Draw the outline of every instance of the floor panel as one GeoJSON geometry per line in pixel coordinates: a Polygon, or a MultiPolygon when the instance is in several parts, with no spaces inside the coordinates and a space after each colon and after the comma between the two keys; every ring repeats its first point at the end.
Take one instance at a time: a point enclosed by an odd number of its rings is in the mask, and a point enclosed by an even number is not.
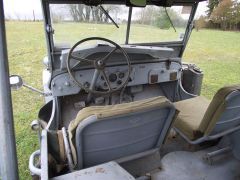
{"type": "Polygon", "coordinates": [[[210,150],[203,150],[205,151],[194,152],[180,151],[172,152],[164,156],[162,160],[162,170],[152,175],[152,180],[209,180],[240,180],[240,162],[234,158],[230,153],[229,155],[217,160],[213,165],[210,165],[203,160],[202,156],[210,150]]]}

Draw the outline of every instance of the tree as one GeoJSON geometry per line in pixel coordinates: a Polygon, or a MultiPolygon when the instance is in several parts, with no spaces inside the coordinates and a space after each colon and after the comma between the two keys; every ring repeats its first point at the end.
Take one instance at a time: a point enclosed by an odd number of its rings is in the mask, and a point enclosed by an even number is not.
{"type": "Polygon", "coordinates": [[[51,14],[53,23],[58,23],[64,20],[64,15],[62,13],[58,12],[56,12],[52,11],[51,14]]]}
{"type": "Polygon", "coordinates": [[[208,24],[207,25],[207,21],[206,17],[202,16],[201,15],[199,19],[195,21],[195,27],[197,32],[199,29],[206,28],[208,24]]]}
{"type": "Polygon", "coordinates": [[[161,9],[158,14],[155,20],[155,25],[161,29],[169,29],[171,26],[171,24],[165,11],[166,10],[161,9]]]}
{"type": "Polygon", "coordinates": [[[221,28],[221,29],[226,30],[227,28],[231,28],[232,21],[233,15],[234,17],[233,10],[233,2],[230,0],[222,0],[219,4],[213,11],[210,17],[211,20],[215,23],[216,23],[220,24],[221,28]]]}
{"type": "Polygon", "coordinates": [[[209,0],[208,3],[207,8],[208,6],[208,10],[207,13],[208,17],[210,17],[213,11],[218,5],[220,0],[209,0]]]}
{"type": "Polygon", "coordinates": [[[173,25],[176,27],[185,27],[187,22],[187,21],[182,18],[177,12],[170,8],[167,9],[161,8],[159,12],[156,15],[155,21],[155,25],[161,28],[162,29],[168,29],[172,26],[170,21],[172,21],[173,25]],[[168,16],[169,14],[169,18],[168,16]]]}
{"type": "MultiPolygon", "coordinates": [[[[179,13],[174,10],[170,8],[167,8],[167,13],[168,11],[169,16],[175,27],[183,27],[185,28],[187,24],[187,20],[188,22],[187,18],[186,20],[184,20],[179,13]]],[[[168,21],[169,21],[169,20],[167,17],[168,21]]],[[[165,13],[166,15],[166,12],[165,13]]]]}
{"type": "Polygon", "coordinates": [[[82,21],[86,21],[86,14],[88,14],[88,9],[85,9],[85,6],[81,4],[70,4],[69,6],[69,10],[72,17],[74,21],[78,22],[82,21]]]}
{"type": "MultiPolygon", "coordinates": [[[[80,4],[73,4],[69,5],[69,11],[72,17],[73,21],[80,22],[89,22],[91,21],[99,23],[108,23],[108,21],[109,21],[107,17],[99,7],[92,7],[80,4]]],[[[120,9],[120,7],[119,6],[109,5],[108,6],[104,6],[104,8],[109,14],[112,13],[118,13],[120,9]]]]}
{"type": "Polygon", "coordinates": [[[240,27],[240,2],[238,0],[234,0],[233,2],[232,13],[232,18],[231,23],[232,23],[234,27],[233,27],[235,30],[239,28],[240,29],[239,25],[240,27]]]}
{"type": "Polygon", "coordinates": [[[163,29],[168,29],[172,26],[171,25],[170,21],[167,15],[168,13],[175,27],[184,27],[185,24],[186,26],[186,22],[177,12],[170,8],[169,7],[166,14],[166,11],[164,8],[160,7],[149,6],[145,8],[138,12],[138,19],[134,21],[141,24],[150,25],[156,26],[163,29]]]}
{"type": "Polygon", "coordinates": [[[139,23],[142,24],[151,25],[155,22],[152,21],[154,21],[154,17],[155,17],[157,13],[157,9],[151,6],[147,6],[146,8],[141,9],[141,12],[140,10],[138,17],[139,15],[139,23]]]}

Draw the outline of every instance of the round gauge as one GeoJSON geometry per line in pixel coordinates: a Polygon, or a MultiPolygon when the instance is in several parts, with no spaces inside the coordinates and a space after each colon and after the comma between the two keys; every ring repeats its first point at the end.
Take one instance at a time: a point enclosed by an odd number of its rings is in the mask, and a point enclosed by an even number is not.
{"type": "Polygon", "coordinates": [[[111,73],[109,76],[109,81],[111,82],[115,82],[117,79],[117,75],[115,73],[111,73]]]}

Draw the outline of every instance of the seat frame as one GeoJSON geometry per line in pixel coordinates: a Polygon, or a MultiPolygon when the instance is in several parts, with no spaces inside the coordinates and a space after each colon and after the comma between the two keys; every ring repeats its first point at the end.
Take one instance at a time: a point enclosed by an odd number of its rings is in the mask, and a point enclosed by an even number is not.
{"type": "MultiPolygon", "coordinates": [[[[208,141],[215,140],[221,137],[234,133],[236,131],[240,130],[240,125],[237,126],[218,133],[211,135],[205,135],[202,137],[195,140],[191,140],[182,132],[177,128],[175,127],[173,127],[174,130],[189,143],[193,145],[195,145],[201,143],[205,141],[208,141]]],[[[235,97],[237,95],[234,93],[239,93],[239,90],[235,90],[233,91],[226,96],[226,101],[228,101],[235,97]]],[[[228,120],[224,121],[226,122],[220,122],[223,123],[228,123],[228,120]]],[[[234,120],[236,120],[240,119],[240,117],[236,117],[238,118],[234,120]]],[[[234,107],[228,107],[231,108],[236,108],[234,107]]]]}
{"type": "Polygon", "coordinates": [[[204,136],[195,140],[191,140],[184,134],[178,129],[176,127],[172,128],[182,137],[189,143],[193,145],[199,144],[205,141],[209,141],[214,140],[227,135],[235,132],[236,131],[240,130],[240,124],[239,126],[229,129],[220,133],[214,134],[215,135],[204,136]]]}
{"type": "MultiPolygon", "coordinates": [[[[161,146],[164,142],[167,136],[167,135],[171,128],[178,113],[178,112],[174,107],[173,105],[168,105],[168,108],[170,108],[168,117],[167,118],[162,128],[162,131],[159,135],[156,145],[151,149],[138,153],[124,157],[117,159],[112,159],[114,160],[121,163],[126,162],[150,155],[154,153],[159,150],[161,146]]],[[[99,122],[99,120],[96,115],[92,115],[82,121],[81,122],[77,127],[75,137],[76,137],[75,142],[77,157],[77,169],[82,169],[83,167],[84,162],[83,155],[84,157],[83,150],[83,141],[81,137],[83,137],[81,135],[84,129],[85,128],[89,125],[96,122],[99,122]]]]}

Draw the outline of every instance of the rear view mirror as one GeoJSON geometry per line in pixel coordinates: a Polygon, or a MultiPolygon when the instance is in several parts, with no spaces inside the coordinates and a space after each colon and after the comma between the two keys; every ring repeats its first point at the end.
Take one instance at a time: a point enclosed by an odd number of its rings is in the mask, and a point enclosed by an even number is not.
{"type": "Polygon", "coordinates": [[[10,86],[12,90],[16,90],[20,89],[23,85],[23,81],[21,77],[17,75],[11,75],[9,81],[10,79],[10,86]]]}

